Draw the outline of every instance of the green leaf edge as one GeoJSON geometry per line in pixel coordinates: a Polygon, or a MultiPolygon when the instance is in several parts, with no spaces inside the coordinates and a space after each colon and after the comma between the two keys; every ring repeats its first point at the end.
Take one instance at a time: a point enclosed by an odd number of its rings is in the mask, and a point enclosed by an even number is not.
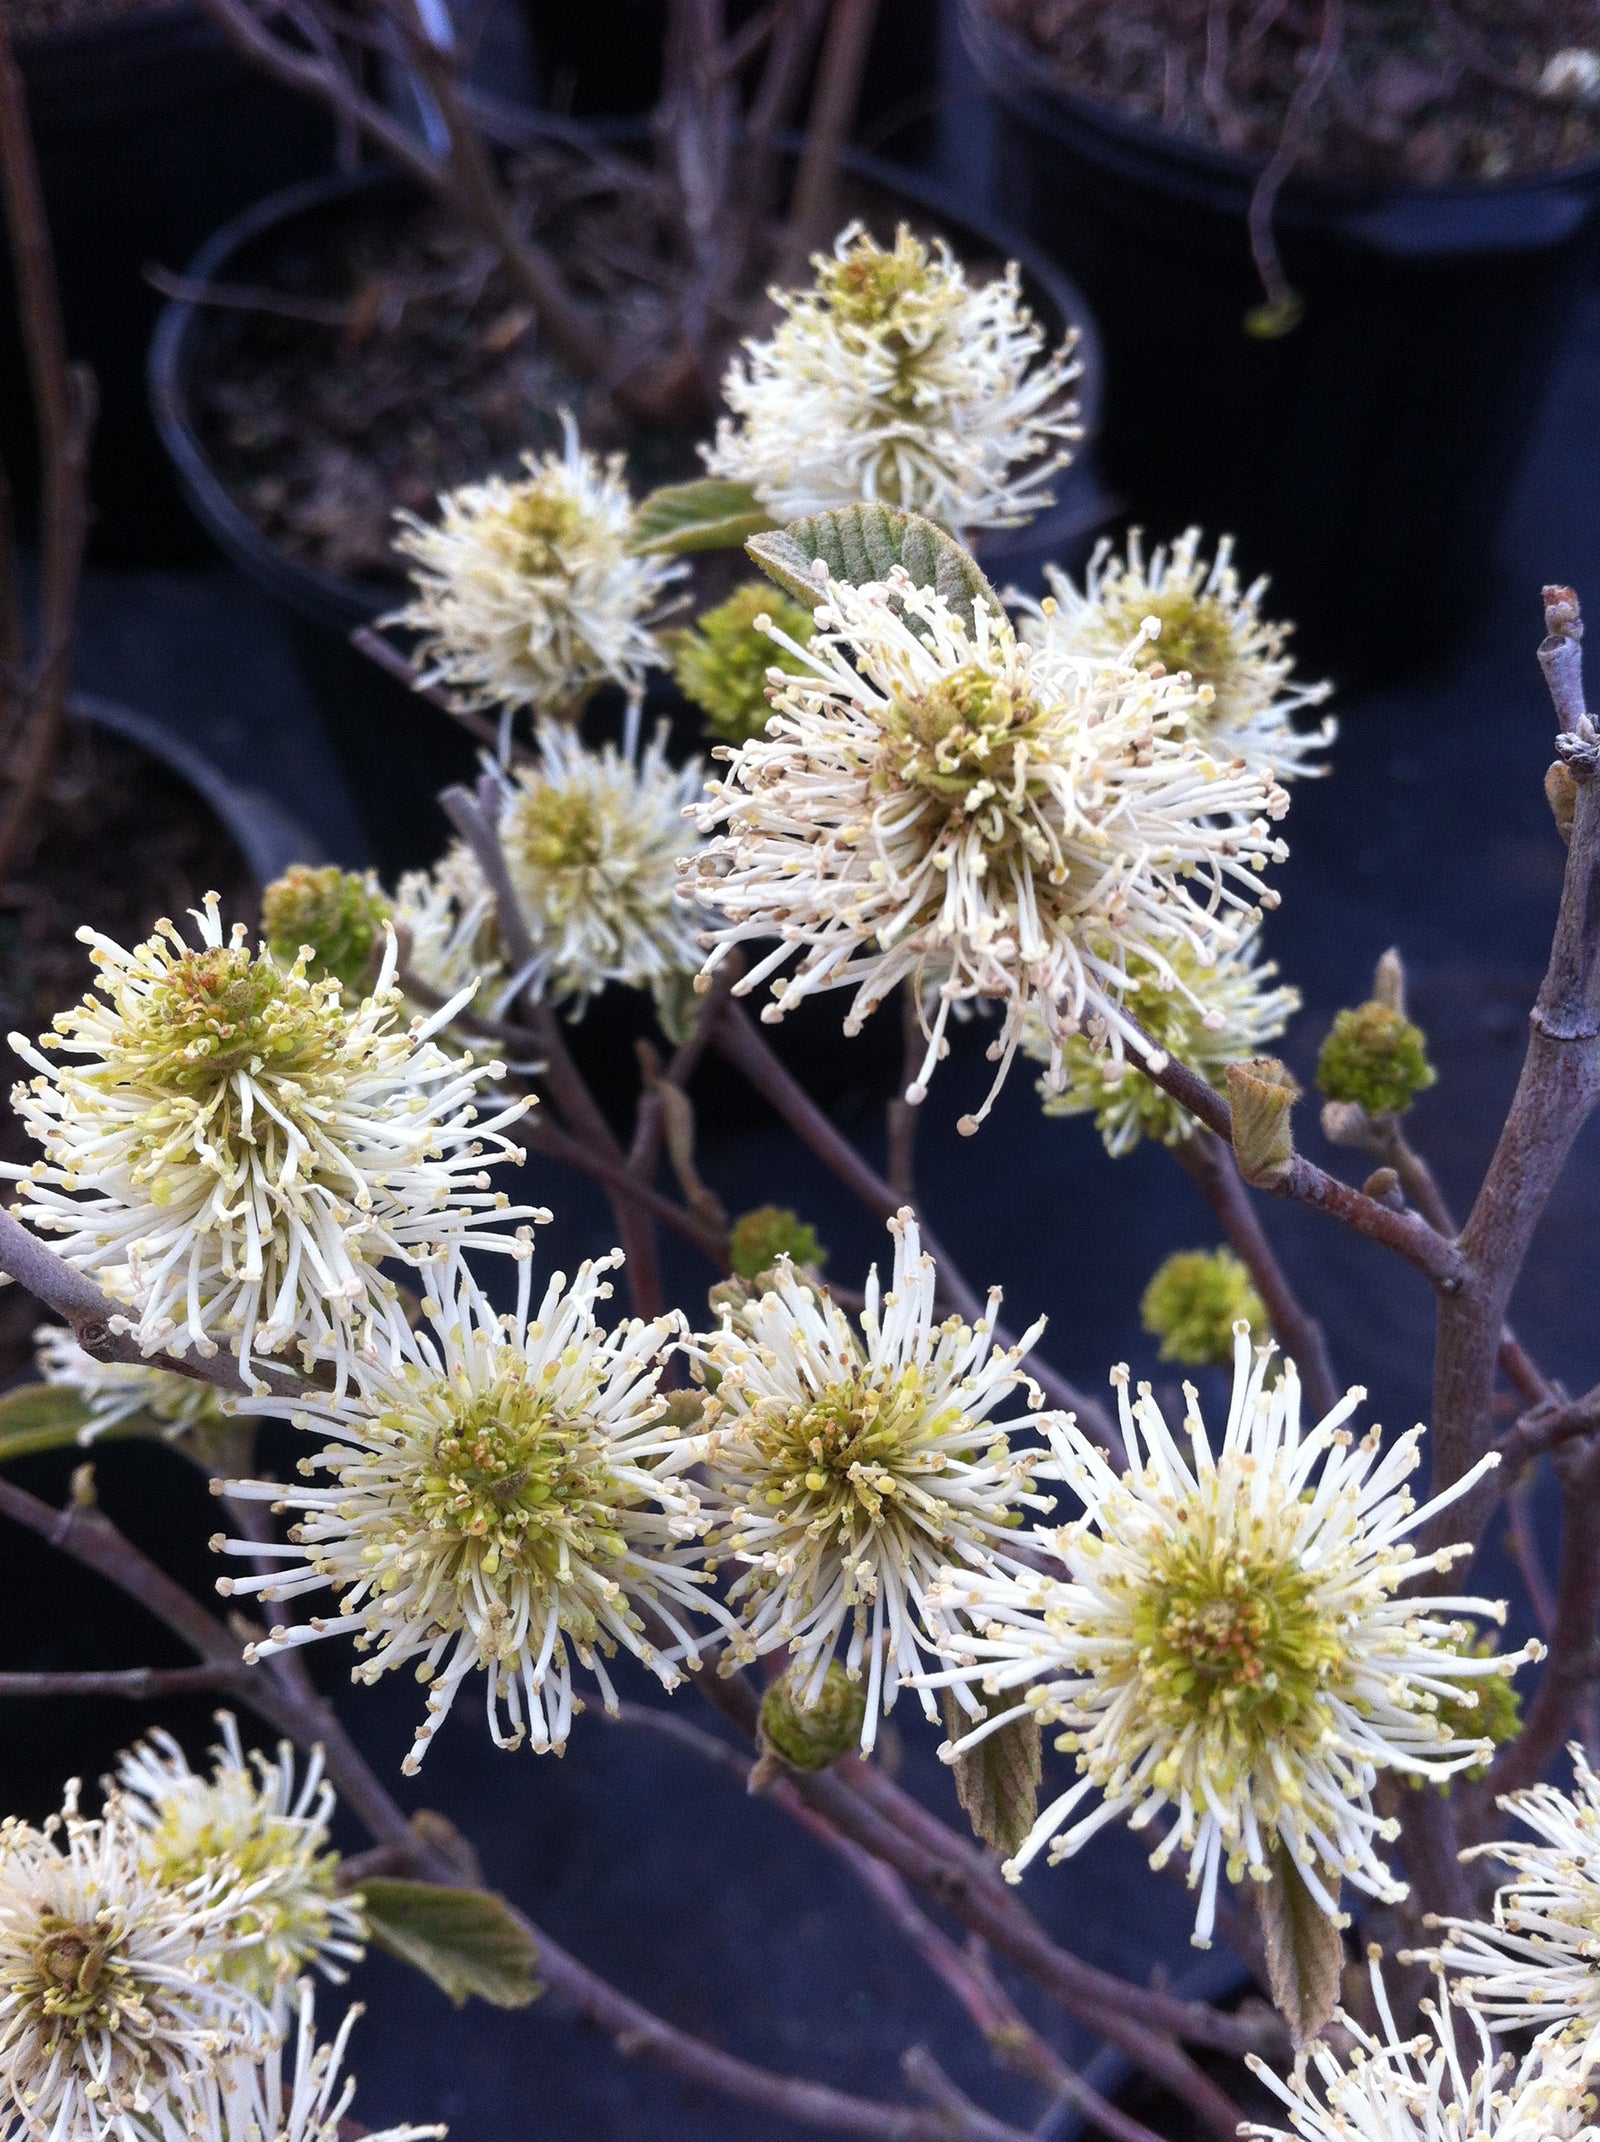
{"type": "Polygon", "coordinates": [[[361,1881],[359,1895],[370,1943],[413,1967],[441,1988],[458,2008],[474,1995],[497,2008],[528,2006],[542,1990],[536,1978],[537,1947],[530,1933],[516,1918],[503,1898],[491,1892],[384,1877],[361,1881]],[[414,1926],[418,1910],[434,1910],[446,1900],[464,1916],[475,1914],[486,1955],[474,1956],[470,1949],[430,1938],[414,1926]]]}
{"type": "Polygon", "coordinates": [[[747,554],[779,585],[798,600],[813,606],[819,593],[811,568],[820,558],[834,578],[854,584],[885,579],[893,566],[901,564],[916,585],[934,590],[973,629],[978,600],[997,618],[1003,613],[999,597],[971,554],[944,530],[922,516],[869,505],[858,505],[804,518],[781,529],[755,535],[745,543],[747,554]]]}
{"type": "Polygon", "coordinates": [[[671,555],[738,547],[749,538],[776,526],[749,486],[715,477],[660,487],[645,497],[636,509],[628,547],[636,556],[671,555]]]}
{"type": "MultiPolygon", "coordinates": [[[[78,1444],[79,1434],[92,1417],[88,1402],[70,1386],[31,1381],[0,1395],[0,1464],[78,1444]]],[[[90,1449],[105,1441],[135,1439],[165,1439],[171,1426],[144,1409],[98,1432],[90,1449]]]]}

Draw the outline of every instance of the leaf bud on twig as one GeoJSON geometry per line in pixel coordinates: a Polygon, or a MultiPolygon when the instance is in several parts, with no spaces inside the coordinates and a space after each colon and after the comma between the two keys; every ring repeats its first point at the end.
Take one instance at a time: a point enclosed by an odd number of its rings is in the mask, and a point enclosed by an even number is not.
{"type": "Polygon", "coordinates": [[[1273,1188],[1287,1178],[1294,1156],[1291,1110],[1302,1089],[1284,1064],[1274,1057],[1259,1057],[1228,1066],[1227,1076],[1233,1126],[1233,1148],[1246,1181],[1258,1187],[1273,1188]]]}

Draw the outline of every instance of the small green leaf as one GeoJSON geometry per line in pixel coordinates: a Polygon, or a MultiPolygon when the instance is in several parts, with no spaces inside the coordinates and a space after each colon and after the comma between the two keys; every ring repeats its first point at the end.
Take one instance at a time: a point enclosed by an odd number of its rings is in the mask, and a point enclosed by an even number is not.
{"type": "MultiPolygon", "coordinates": [[[[1031,1712],[997,1729],[970,1751],[957,1757],[953,1766],[958,1797],[976,1836],[1009,1858],[1018,1851],[1033,1826],[1042,1771],[1040,1730],[1037,1715],[1031,1712]]],[[[960,1709],[949,1690],[942,1691],[945,1728],[951,1740],[959,1739],[979,1722],[960,1709]]]]}
{"type": "Polygon", "coordinates": [[[636,510],[630,547],[637,555],[674,554],[735,547],[775,525],[749,485],[715,478],[661,487],[642,500],[636,510]]]}
{"type": "MultiPolygon", "coordinates": [[[[1327,1916],[1305,1884],[1290,1849],[1280,1840],[1272,1847],[1269,1857],[1272,1879],[1255,1890],[1263,1932],[1268,1973],[1274,2003],[1288,2025],[1297,2049],[1314,2041],[1333,2014],[1339,1998],[1345,1951],[1339,1928],[1327,1916]]],[[[1337,1877],[1329,1882],[1324,1869],[1324,1880],[1337,1898],[1337,1877]]]]}
{"type": "MultiPolygon", "coordinates": [[[[25,1384],[0,1396],[0,1463],[74,1445],[91,1416],[89,1403],[72,1387],[38,1382],[25,1384]]],[[[162,1435],[165,1426],[143,1410],[103,1431],[95,1440],[162,1435]]]]}
{"type": "Polygon", "coordinates": [[[440,1986],[458,2007],[472,1994],[495,2006],[509,2008],[528,2005],[541,1990],[535,1978],[536,1948],[531,1936],[500,1897],[487,1892],[414,1881],[378,1877],[360,1884],[363,1913],[372,1943],[413,1966],[440,1986]]]}
{"type": "Polygon", "coordinates": [[[919,515],[895,512],[874,505],[860,505],[805,518],[773,533],[755,535],[745,544],[749,556],[795,599],[813,605],[819,593],[810,568],[820,559],[834,578],[854,584],[885,579],[893,566],[901,565],[918,586],[934,589],[971,628],[978,599],[997,617],[1001,612],[1000,600],[973,557],[945,531],[919,515]]]}

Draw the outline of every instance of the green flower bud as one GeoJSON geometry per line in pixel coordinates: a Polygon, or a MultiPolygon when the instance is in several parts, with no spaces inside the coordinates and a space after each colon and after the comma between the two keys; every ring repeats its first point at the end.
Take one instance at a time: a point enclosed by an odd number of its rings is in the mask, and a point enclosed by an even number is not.
{"type": "Polygon", "coordinates": [[[1408,1108],[1416,1095],[1436,1082],[1436,1073],[1427,1058],[1425,1034],[1400,1011],[1373,999],[1357,1008],[1340,1011],[1318,1057],[1316,1080],[1321,1093],[1330,1101],[1359,1105],[1370,1116],[1399,1114],[1408,1108]]]}
{"type": "Polygon", "coordinates": [[[314,955],[306,971],[313,980],[332,974],[347,993],[356,992],[373,965],[391,909],[374,876],[295,864],[265,889],[262,902],[262,932],[274,961],[291,966],[302,948],[309,945],[314,955]]]}
{"type": "Polygon", "coordinates": [[[763,1748],[793,1769],[811,1772],[827,1768],[858,1745],[866,1710],[866,1697],[860,1682],[852,1680],[837,1661],[828,1666],[816,1704],[802,1709],[795,1700],[789,1673],[772,1684],[764,1694],[760,1714],[760,1732],[763,1748]]]}
{"type": "Polygon", "coordinates": [[[820,1244],[812,1227],[789,1209],[768,1205],[750,1211],[737,1218],[729,1235],[729,1258],[733,1273],[739,1278],[750,1282],[771,1269],[781,1255],[787,1254],[795,1266],[820,1270],[829,1254],[820,1244]]]}
{"type": "Polygon", "coordinates": [[[1156,1270],[1140,1302],[1143,1328],[1161,1340],[1160,1359],[1196,1366],[1228,1366],[1233,1360],[1233,1325],[1242,1318],[1261,1339],[1269,1328],[1268,1314],[1245,1266],[1230,1249],[1175,1253],[1156,1270]]]}
{"type": "Polygon", "coordinates": [[[803,673],[799,660],[755,628],[755,618],[764,615],[801,646],[810,641],[814,628],[811,613],[764,580],[742,584],[722,605],[705,613],[693,627],[666,635],[670,665],[679,687],[700,709],[716,734],[734,747],[763,734],[769,710],[765,689],[767,671],[776,666],[792,674],[803,673]]]}

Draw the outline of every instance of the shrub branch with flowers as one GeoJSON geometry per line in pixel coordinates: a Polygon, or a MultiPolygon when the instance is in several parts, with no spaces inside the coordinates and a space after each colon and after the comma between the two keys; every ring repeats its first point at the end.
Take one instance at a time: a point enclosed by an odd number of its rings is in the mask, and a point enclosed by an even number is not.
{"type": "Polygon", "coordinates": [[[471,1846],[440,1817],[413,1826],[304,1674],[303,1646],[349,1637],[358,1681],[408,1667],[425,1688],[410,1771],[445,1727],[533,1756],[561,1750],[585,1704],[617,1716],[624,1658],[737,1728],[745,1754],[674,1712],[626,1710],[687,1740],[840,1855],[1010,2066],[1120,2142],[1154,2137],[1065,2062],[959,1930],[1162,2086],[1197,2133],[1233,2136],[1248,2062],[1281,2109],[1252,2136],[1501,2142],[1600,2134],[1600,1800],[1585,1757],[1556,1783],[1600,1616],[1600,1398],[1570,1399],[1506,1331],[1509,1294],[1574,1133],[1600,1097],[1600,741],[1583,699],[1577,598],[1544,591],[1565,883],[1522,1079],[1473,1213],[1457,1228],[1404,1121],[1433,1072],[1392,952],[1318,1065],[1329,1137],[1379,1163],[1357,1186],[1296,1150],[1297,1085],[1268,1049],[1299,1003],[1261,949],[1294,781],[1321,770],[1334,735],[1224,544],[1096,556],[1039,604],[1003,600],[955,535],[1027,512],[1072,440],[1067,355],[1045,352],[1011,275],[973,291],[945,252],[849,229],[731,373],[707,491],[634,505],[620,469],[581,448],[443,500],[437,525],[407,524],[415,686],[486,744],[481,781],[444,796],[456,842],[401,885],[301,870],[267,890],[259,942],[205,910],[129,949],[93,935],[97,988],[21,1054],[17,1109],[42,1150],[0,1223],[0,1265],[55,1314],[38,1339],[57,1441],[160,1437],[211,1476],[226,1619],[174,1583],[98,1509],[88,1467],[59,1511],[0,1474],[0,1514],[122,1587],[191,1647],[187,1668],[0,1675],[0,1696],[218,1694],[229,1706],[209,1769],[158,1731],[128,1752],[94,1815],[73,1783],[50,1822],[0,1826],[0,2135],[63,2142],[333,2142],[347,2025],[318,2048],[310,1973],[341,1977],[375,1943],[465,1994],[515,2009],[542,1984],[633,2052],[787,2121],[902,2142],[1019,2137],[915,2053],[901,2098],[776,2075],[656,2017],[479,1885],[471,1846]],[[1232,1369],[1225,1420],[1108,1367],[1112,1404],[1074,1388],[933,1235],[916,1192],[915,1123],[965,1022],[987,1031],[994,1089],[1032,1058],[1048,1112],[1089,1118],[1113,1156],[1151,1139],[1200,1185],[1225,1240],[1168,1260],[1143,1300],[1165,1358],[1232,1369]],[[1422,1272],[1439,1303],[1436,1419],[1387,1440],[1343,1381],[1260,1226],[1268,1194],[1422,1272]],[[1047,1937],[1027,1894],[1107,1824],[1125,1824],[1192,1893],[1195,1942],[1229,1941],[1271,1997],[1230,2011],[1123,1981],[1047,1937]],[[697,1154],[692,1086],[709,1053],[741,1072],[886,1232],[858,1293],[786,1196],[730,1220],[697,1154]],[[898,1016],[906,1061],[881,1174],[772,1051],[762,1027],[826,993],[846,1029],[898,1016]],[[1469,1564],[1508,1486],[1549,1452],[1566,1502],[1563,1566],[1551,1639],[1504,1647],[1469,1564]],[[604,988],[645,992],[659,1018],[625,1139],[584,1082],[571,1026],[604,988]],[[738,535],[716,485],[736,480],[793,521],[748,543],[774,585],[719,586],[669,635],[661,599],[685,555],[738,535]],[[543,1210],[516,1188],[530,1152],[602,1187],[617,1239],[568,1275],[539,1269],[543,1210]],[[874,1757],[882,1722],[905,1693],[955,1775],[949,1810],[915,1804],[874,1757]],[[641,727],[646,673],[669,662],[716,737],[714,778],[641,727]],[[704,1254],[705,1305],[664,1299],[659,1229],[704,1254]],[[287,1485],[254,1460],[258,1421],[284,1418],[302,1454],[287,1485]],[[621,744],[585,735],[585,706],[601,681],[629,698],[621,744]],[[372,1846],[342,1861],[328,1839],[337,1795],[372,1846]],[[244,1709],[284,1736],[275,1757],[245,1753],[244,1709]]]}

